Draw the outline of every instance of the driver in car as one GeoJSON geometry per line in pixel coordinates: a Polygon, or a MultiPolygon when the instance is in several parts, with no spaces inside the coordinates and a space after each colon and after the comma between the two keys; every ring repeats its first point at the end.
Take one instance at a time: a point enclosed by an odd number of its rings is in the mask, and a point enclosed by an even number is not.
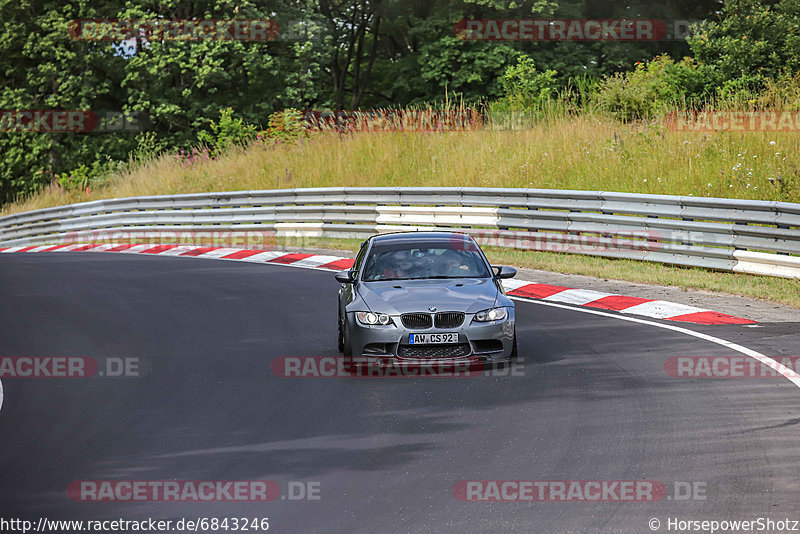
{"type": "Polygon", "coordinates": [[[454,250],[447,250],[442,253],[437,262],[438,271],[437,276],[458,277],[462,277],[469,274],[469,266],[464,264],[464,259],[458,251],[454,250]]]}
{"type": "Polygon", "coordinates": [[[406,268],[407,264],[406,251],[397,251],[387,255],[383,263],[383,275],[384,279],[395,279],[408,277],[408,273],[406,268]]]}

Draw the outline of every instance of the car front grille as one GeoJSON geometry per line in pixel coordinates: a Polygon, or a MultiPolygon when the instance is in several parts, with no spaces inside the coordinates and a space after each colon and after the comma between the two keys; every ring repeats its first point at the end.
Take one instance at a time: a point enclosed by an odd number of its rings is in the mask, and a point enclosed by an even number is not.
{"type": "Polygon", "coordinates": [[[438,328],[455,328],[460,326],[464,322],[465,314],[461,312],[440,312],[435,315],[435,326],[438,328]]]}
{"type": "Polygon", "coordinates": [[[407,313],[401,315],[401,319],[404,326],[411,329],[426,329],[430,328],[435,324],[436,328],[455,328],[460,326],[464,323],[465,315],[463,312],[440,312],[435,314],[432,319],[431,314],[425,313],[407,313]]]}
{"type": "Polygon", "coordinates": [[[437,344],[429,345],[424,344],[418,345],[400,345],[398,348],[398,356],[404,358],[429,358],[433,359],[440,358],[455,358],[468,356],[471,351],[469,343],[462,343],[460,344],[438,345],[437,344]]]}
{"type": "Polygon", "coordinates": [[[406,328],[413,329],[426,329],[432,327],[432,319],[430,314],[424,313],[407,313],[401,315],[401,321],[406,328]]]}

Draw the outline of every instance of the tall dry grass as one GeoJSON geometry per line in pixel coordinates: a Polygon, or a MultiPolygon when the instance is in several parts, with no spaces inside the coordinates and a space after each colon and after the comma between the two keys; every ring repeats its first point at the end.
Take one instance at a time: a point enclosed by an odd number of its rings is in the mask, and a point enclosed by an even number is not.
{"type": "Polygon", "coordinates": [[[115,176],[106,186],[86,192],[68,192],[49,188],[26,200],[4,207],[2,214],[95,199],[141,195],[280,188],[335,186],[453,186],[520,187],[596,190],[774,200],[800,202],[800,136],[796,133],[686,133],[667,130],[657,122],[625,124],[596,115],[550,117],[525,130],[474,130],[450,132],[375,132],[346,134],[320,133],[298,144],[253,145],[235,149],[215,160],[190,162],[168,155],[133,166],[131,170],[115,176]]]}

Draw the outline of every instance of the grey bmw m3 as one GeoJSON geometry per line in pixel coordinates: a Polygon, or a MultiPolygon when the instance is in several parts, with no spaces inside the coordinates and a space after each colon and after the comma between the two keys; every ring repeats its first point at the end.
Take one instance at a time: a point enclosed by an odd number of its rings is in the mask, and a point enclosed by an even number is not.
{"type": "Polygon", "coordinates": [[[451,232],[404,232],[372,236],[363,243],[351,269],[336,274],[336,280],[341,283],[338,300],[338,347],[349,369],[377,366],[435,364],[447,362],[484,364],[507,363],[516,358],[515,304],[505,294],[500,280],[515,276],[516,270],[510,267],[491,266],[477,244],[469,235],[451,232]]]}

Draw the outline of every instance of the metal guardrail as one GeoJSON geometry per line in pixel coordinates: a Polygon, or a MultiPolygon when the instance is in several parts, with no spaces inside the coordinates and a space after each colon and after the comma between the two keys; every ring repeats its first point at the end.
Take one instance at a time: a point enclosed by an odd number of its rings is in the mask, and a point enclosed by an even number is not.
{"type": "Polygon", "coordinates": [[[5,247],[96,241],[101,234],[104,242],[131,232],[158,232],[164,235],[184,231],[270,231],[277,236],[359,238],[376,233],[403,230],[458,229],[471,234],[482,244],[527,249],[586,254],[794,278],[800,278],[800,204],[780,202],[588,191],[490,188],[397,188],[313,188],[136,197],[95,201],[20,213],[0,218],[0,246],[5,247]]]}

